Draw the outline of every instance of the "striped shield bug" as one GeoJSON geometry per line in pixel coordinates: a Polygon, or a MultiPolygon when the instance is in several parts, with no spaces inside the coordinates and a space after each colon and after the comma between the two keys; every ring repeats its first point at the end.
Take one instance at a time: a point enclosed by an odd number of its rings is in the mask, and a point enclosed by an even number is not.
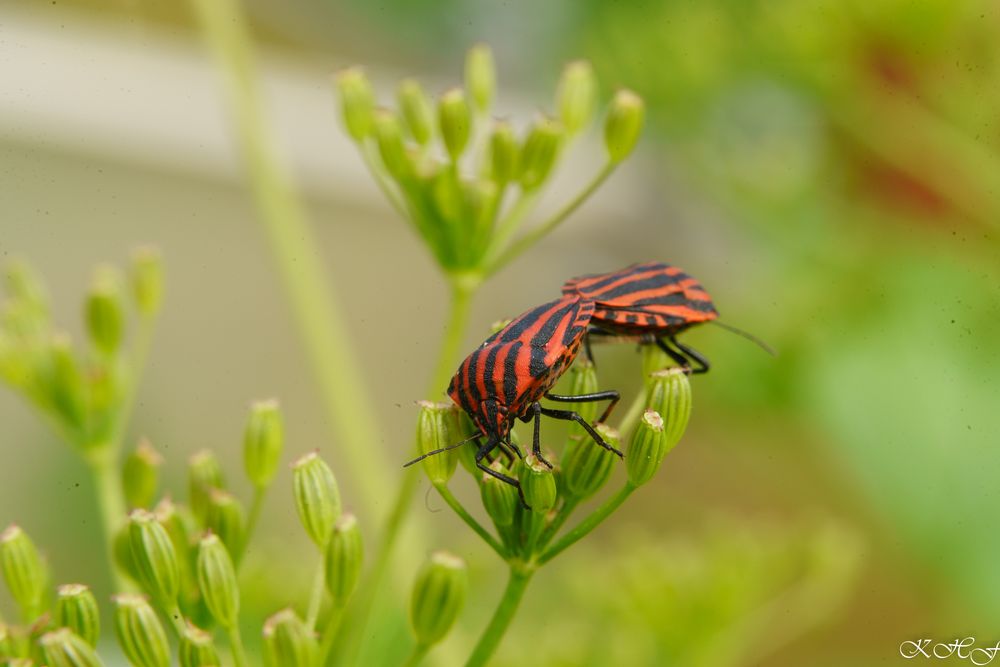
{"type": "Polygon", "coordinates": [[[614,272],[577,277],[566,282],[562,287],[563,295],[576,295],[594,302],[594,312],[591,318],[589,336],[638,337],[645,342],[653,342],[676,362],[693,373],[703,373],[709,370],[709,362],[703,355],[676,340],[677,334],[694,325],[717,319],[718,313],[709,295],[698,281],[679,268],[665,263],[651,262],[630,266],[614,272]]]}
{"type": "MultiPolygon", "coordinates": [[[[573,293],[531,309],[515,318],[491,336],[464,360],[449,385],[448,393],[452,400],[468,414],[478,430],[469,440],[484,438],[476,453],[476,465],[485,473],[518,487],[517,480],[485,464],[482,460],[498,448],[511,456],[523,456],[510,439],[511,428],[518,419],[526,423],[533,420],[532,453],[547,465],[540,448],[540,419],[541,415],[577,422],[597,444],[622,457],[621,452],[607,444],[590,423],[574,411],[543,407],[539,402],[542,397],[555,402],[576,403],[609,400],[608,405],[598,422],[606,420],[619,399],[619,392],[612,390],[574,396],[556,395],[549,392],[561,375],[567,371],[577,356],[594,310],[594,302],[573,293]]],[[[411,464],[437,452],[430,452],[407,464],[411,464]]]]}

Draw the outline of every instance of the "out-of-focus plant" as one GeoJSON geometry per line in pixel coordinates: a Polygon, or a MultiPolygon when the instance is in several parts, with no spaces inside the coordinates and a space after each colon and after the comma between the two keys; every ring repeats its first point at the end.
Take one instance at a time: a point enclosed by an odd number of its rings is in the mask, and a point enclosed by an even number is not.
{"type": "Polygon", "coordinates": [[[858,537],[849,527],[829,518],[810,516],[808,521],[783,526],[769,521],[710,515],[705,524],[689,532],[686,528],[668,538],[627,530],[610,545],[581,545],[550,582],[539,582],[534,605],[521,624],[544,617],[546,642],[507,642],[498,653],[496,665],[536,664],[589,666],[674,664],[695,667],[722,667],[770,662],[770,657],[832,617],[851,594],[862,560],[858,537]],[[585,610],[581,613],[566,614],[567,609],[585,610]],[[548,594],[557,584],[560,595],[548,594]]]}
{"type": "MultiPolygon", "coordinates": [[[[125,580],[116,584],[120,590],[139,589],[143,593],[121,592],[113,598],[114,635],[128,663],[136,667],[206,667],[220,664],[220,654],[237,667],[265,664],[274,667],[317,667],[328,663],[348,637],[337,632],[362,572],[364,556],[358,520],[343,511],[339,488],[330,466],[314,451],[292,464],[293,501],[302,525],[316,548],[313,558],[316,575],[308,596],[294,610],[289,592],[272,603],[283,608],[262,622],[260,659],[245,648],[241,630],[249,624],[241,613],[239,567],[250,542],[263,499],[276,476],[285,450],[283,417],[274,400],[253,403],[243,438],[244,473],[253,491],[253,508],[247,520],[243,502],[226,485],[225,467],[209,449],[189,458],[185,501],[170,500],[181,496],[160,488],[158,470],[162,456],[145,440],[123,462],[116,456],[102,459],[111,488],[100,491],[126,497],[132,509],[126,516],[124,502],[108,518],[110,527],[120,526],[113,538],[113,558],[125,580]],[[225,648],[215,645],[219,635],[226,637],[225,648]]],[[[12,524],[0,533],[0,573],[20,615],[14,623],[0,619],[0,664],[88,667],[103,665],[99,604],[85,584],[60,585],[53,600],[50,572],[40,551],[23,528],[12,524]]],[[[92,402],[81,373],[66,373],[68,355],[54,363],[40,285],[20,264],[13,273],[16,298],[8,306],[11,317],[5,329],[5,377],[37,403],[42,414],[50,416],[75,437],[70,441],[87,455],[91,432],[108,434],[102,420],[91,427],[92,402]]],[[[414,663],[447,634],[462,607],[467,586],[464,563],[457,556],[435,554],[414,584],[411,613],[415,637],[414,663]]],[[[87,296],[88,323],[98,361],[120,348],[120,306],[94,305],[106,293],[87,296]]],[[[152,315],[144,281],[136,277],[139,308],[152,315]]]]}
{"type": "MultiPolygon", "coordinates": [[[[98,266],[83,303],[86,338],[76,345],[69,335],[52,323],[46,287],[26,263],[16,262],[7,267],[6,285],[7,290],[0,327],[0,379],[31,403],[60,436],[86,462],[92,474],[105,533],[105,547],[110,548],[113,535],[126,511],[118,467],[125,433],[162,297],[162,269],[158,254],[150,248],[135,252],[127,278],[116,268],[110,265],[98,266]],[[130,334],[130,310],[135,319],[134,331],[130,334]]],[[[129,496],[149,494],[149,489],[132,487],[129,496]]],[[[135,477],[136,484],[149,485],[135,477]]]]}

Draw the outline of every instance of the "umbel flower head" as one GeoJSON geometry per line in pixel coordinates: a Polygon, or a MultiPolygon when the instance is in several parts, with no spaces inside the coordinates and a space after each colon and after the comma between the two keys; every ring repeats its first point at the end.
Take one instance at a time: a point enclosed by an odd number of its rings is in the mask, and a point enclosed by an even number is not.
{"type": "Polygon", "coordinates": [[[336,82],[344,125],[391,204],[412,225],[456,288],[470,291],[484,279],[560,224],[613,170],[633,150],[643,121],[641,100],[633,93],[620,92],[612,103],[605,125],[606,164],[574,199],[553,216],[526,230],[522,229],[539,193],[550,181],[569,145],[591,123],[596,106],[597,86],[592,67],[583,61],[569,64],[558,82],[553,111],[539,115],[523,132],[516,129],[525,124],[493,120],[488,117],[498,95],[496,65],[490,48],[480,43],[468,51],[464,71],[464,86],[449,88],[432,101],[417,80],[405,79],[397,89],[398,110],[379,109],[369,82],[360,68],[348,68],[337,75],[336,82]]]}

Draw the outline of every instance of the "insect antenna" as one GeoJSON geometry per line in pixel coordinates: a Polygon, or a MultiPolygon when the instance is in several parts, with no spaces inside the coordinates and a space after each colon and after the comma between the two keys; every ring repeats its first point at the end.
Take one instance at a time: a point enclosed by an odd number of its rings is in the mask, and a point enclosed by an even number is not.
{"type": "Polygon", "coordinates": [[[777,352],[771,346],[752,334],[746,331],[722,322],[718,320],[710,320],[709,323],[724,329],[732,333],[736,334],[753,343],[773,357],[777,357],[777,352]]]}
{"type": "Polygon", "coordinates": [[[460,446],[483,436],[484,434],[480,432],[476,432],[475,434],[455,444],[428,452],[408,462],[403,465],[404,468],[414,464],[428,457],[454,449],[460,446]]]}

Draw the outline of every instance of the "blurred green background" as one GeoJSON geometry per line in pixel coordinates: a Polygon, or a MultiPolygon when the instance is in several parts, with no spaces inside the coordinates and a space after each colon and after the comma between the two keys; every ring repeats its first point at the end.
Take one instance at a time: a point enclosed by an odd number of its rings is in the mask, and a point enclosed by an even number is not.
{"type": "MultiPolygon", "coordinates": [[[[894,663],[904,639],[972,637],[995,644],[1000,604],[1000,531],[995,530],[1000,464],[1000,245],[1000,6],[987,0],[701,0],[506,2],[431,1],[271,2],[247,2],[261,57],[268,108],[281,151],[308,203],[363,368],[385,439],[371,444],[402,464],[443,325],[446,291],[425,251],[380,197],[339,126],[328,73],[361,62],[387,97],[399,76],[417,75],[436,93],[460,79],[462,54],[471,43],[485,39],[496,51],[501,80],[501,111],[517,114],[551,106],[550,91],[566,60],[590,58],[600,76],[604,98],[619,85],[633,88],[647,100],[649,121],[639,153],[570,222],[489,282],[475,303],[468,350],[485,336],[489,323],[552,297],[565,277],[653,259],[676,263],[701,279],[727,322],[759,335],[779,351],[775,359],[719,329],[694,330],[684,339],[713,360],[713,372],[695,380],[695,411],[689,432],[654,483],[634,496],[621,514],[538,578],[498,657],[498,664],[858,665],[894,663]]],[[[209,445],[221,452],[237,478],[242,424],[250,400],[277,395],[286,411],[292,454],[319,447],[337,471],[338,453],[241,173],[216,76],[183,2],[0,2],[0,180],[0,254],[27,258],[48,278],[58,320],[77,333],[82,287],[97,261],[119,261],[139,242],[159,245],[168,265],[168,294],[131,432],[148,436],[167,457],[169,482],[180,491],[186,455],[209,445]]],[[[86,471],[23,403],[0,392],[3,454],[0,523],[19,521],[43,546],[60,580],[105,581],[86,471]]],[[[463,554],[473,567],[472,596],[452,653],[458,656],[483,625],[503,581],[491,555],[423,489],[416,508],[433,544],[463,554]]],[[[309,586],[295,560],[308,547],[295,519],[285,475],[263,517],[275,587],[309,586]]],[[[597,350],[604,385],[636,389],[640,360],[630,345],[597,350]]],[[[587,145],[567,171],[587,173],[587,145]]],[[[353,481],[340,477],[349,506],[353,481]]]]}

